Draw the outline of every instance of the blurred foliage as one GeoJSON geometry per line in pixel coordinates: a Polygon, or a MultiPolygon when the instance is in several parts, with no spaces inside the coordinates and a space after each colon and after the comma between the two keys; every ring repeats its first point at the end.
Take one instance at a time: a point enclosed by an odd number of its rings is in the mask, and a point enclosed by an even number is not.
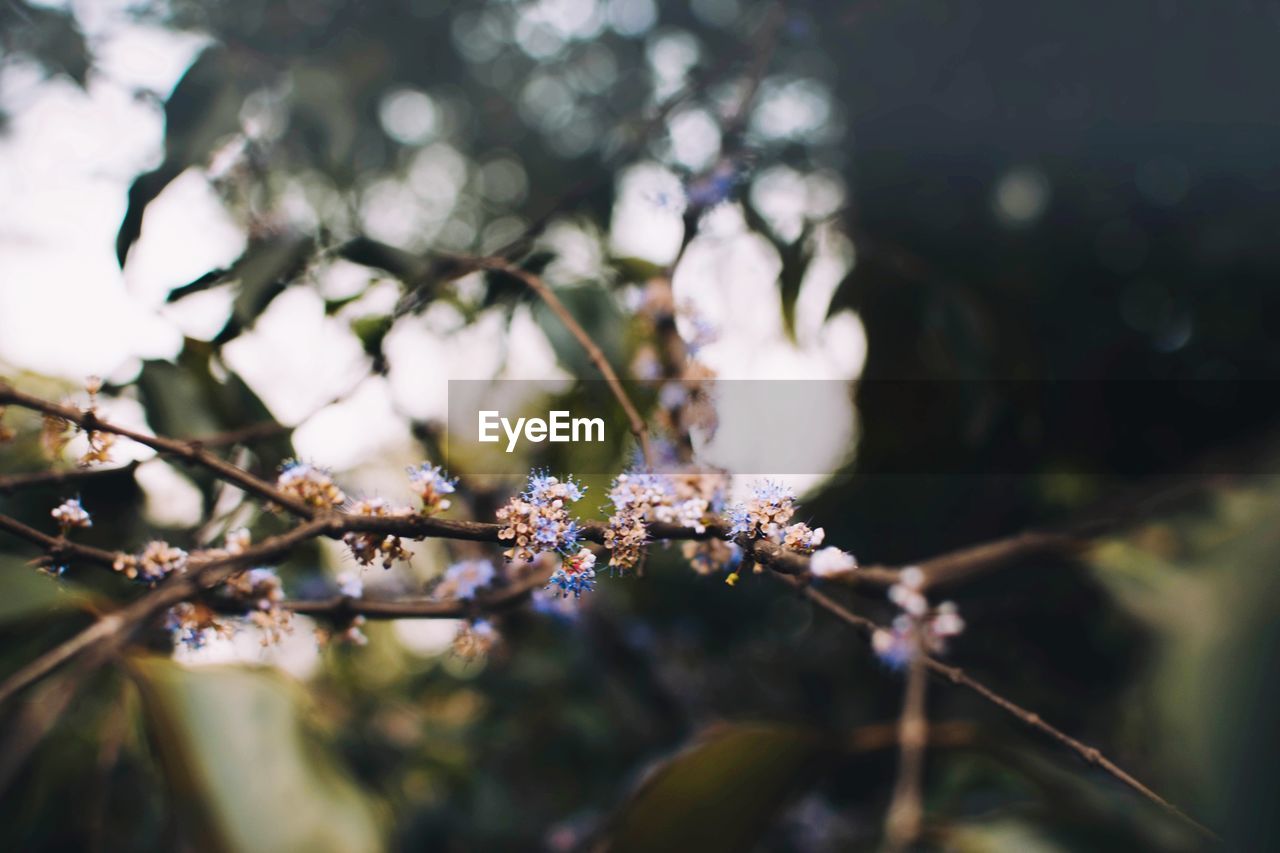
{"type": "Polygon", "coordinates": [[[135,662],[144,715],[181,819],[207,849],[364,851],[380,849],[378,832],[369,806],[356,789],[302,734],[294,689],[265,674],[233,669],[195,673],[154,658],[135,662]]]}
{"type": "MultiPolygon", "coordinates": [[[[868,337],[857,456],[804,510],[867,560],[900,562],[1062,518],[1133,482],[1196,468],[1218,474],[1202,498],[1108,539],[1083,561],[1041,557],[952,591],[971,626],[954,657],[984,680],[1105,752],[1224,833],[1232,850],[1275,847],[1273,707],[1275,485],[1228,475],[1269,470],[1253,441],[1271,434],[1280,400],[1267,381],[1280,363],[1273,230],[1273,22],[1250,4],[1030,4],[860,3],[648,2],[170,2],[132,5],[137,19],[210,39],[164,101],[165,145],[156,165],[133,180],[116,247],[122,265],[145,228],[148,206],[188,169],[205,174],[245,230],[240,259],[173,289],[172,302],[218,287],[235,292],[225,327],[210,341],[187,340],[176,362],[147,362],[130,388],[154,430],[187,438],[264,422],[270,413],[221,355],[290,287],[315,288],[357,337],[375,373],[389,370],[384,346],[400,320],[446,305],[467,323],[495,310],[507,324],[531,297],[509,274],[474,274],[465,256],[501,250],[546,277],[616,365],[629,364],[642,331],[625,298],[662,267],[612,253],[606,239],[622,169],[644,159],[661,163],[695,188],[727,160],[735,176],[725,193],[779,260],[777,310],[789,331],[823,232],[848,236],[855,262],[834,294],[829,313],[855,309],[868,337]],[[761,181],[778,168],[833,182],[845,203],[788,227],[757,199],[761,181]],[[667,129],[677,116],[701,111],[722,124],[703,163],[677,156],[667,129]],[[756,58],[771,58],[754,114],[730,121],[756,58]],[[821,120],[789,128],[767,115],[786,99],[809,104],[821,120]],[[356,292],[325,293],[323,276],[342,263],[365,271],[356,292]],[[587,270],[566,260],[565,232],[594,259],[587,270]],[[395,309],[365,297],[389,279],[399,291],[395,309]]],[[[762,581],[735,587],[691,575],[674,552],[655,551],[645,579],[606,583],[576,620],[514,612],[501,623],[506,643],[489,661],[466,663],[392,626],[371,625],[368,648],[326,647],[303,700],[284,677],[245,669],[188,670],[152,657],[88,680],[0,801],[0,838],[5,849],[571,849],[599,844],[611,849],[875,850],[894,766],[892,752],[828,749],[846,733],[896,717],[899,679],[872,663],[851,633],[762,581]]],[[[929,845],[957,850],[1192,850],[1198,844],[1151,807],[963,694],[941,687],[930,698],[932,719],[974,721],[974,742],[933,752],[928,771],[929,845]]],[[[74,568],[61,586],[21,565],[30,552],[4,539],[0,671],[11,672],[123,595],[113,578],[74,568]]],[[[96,523],[82,541],[111,549],[159,535],[190,548],[237,517],[216,482],[191,470],[209,526],[158,531],[131,474],[84,484],[96,523]]],[[[71,13],[14,0],[0,7],[3,58],[93,85],[93,56],[71,13]]],[[[305,548],[283,568],[291,591],[325,590],[330,554],[305,548]]],[[[531,314],[571,375],[596,375],[566,331],[536,303],[531,314]]],[[[2,456],[5,471],[41,469],[36,420],[9,413],[21,436],[2,456]]],[[[0,510],[44,529],[59,489],[0,496],[0,510]]],[[[285,437],[237,450],[238,461],[265,475],[292,453],[285,437]]],[[[482,513],[496,496],[468,488],[459,497],[482,513]]],[[[434,459],[439,425],[413,424],[434,459]]],[[[870,596],[856,606],[881,619],[890,609],[870,596]]],[[[49,397],[73,390],[22,377],[49,397]]],[[[423,546],[430,577],[443,555],[423,546]]],[[[255,533],[284,523],[261,516],[255,533]]]]}

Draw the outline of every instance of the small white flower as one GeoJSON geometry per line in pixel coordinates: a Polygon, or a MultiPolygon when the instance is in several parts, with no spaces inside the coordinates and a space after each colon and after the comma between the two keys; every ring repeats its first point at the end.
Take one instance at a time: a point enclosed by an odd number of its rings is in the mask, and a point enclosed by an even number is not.
{"type": "Polygon", "coordinates": [[[68,531],[73,528],[85,528],[92,527],[92,521],[88,512],[83,509],[79,499],[69,499],[51,511],[51,515],[58,523],[64,532],[68,531]]]}
{"type": "MultiPolygon", "coordinates": [[[[826,547],[814,553],[810,561],[810,571],[814,576],[822,578],[840,575],[856,570],[858,566],[856,559],[851,555],[836,547],[826,547]]],[[[821,527],[816,533],[821,531],[821,527]]]]}
{"type": "Polygon", "coordinates": [[[930,630],[936,635],[940,637],[956,636],[963,632],[965,624],[963,620],[959,615],[956,605],[952,602],[944,602],[938,606],[934,617],[930,624],[930,630]]]}

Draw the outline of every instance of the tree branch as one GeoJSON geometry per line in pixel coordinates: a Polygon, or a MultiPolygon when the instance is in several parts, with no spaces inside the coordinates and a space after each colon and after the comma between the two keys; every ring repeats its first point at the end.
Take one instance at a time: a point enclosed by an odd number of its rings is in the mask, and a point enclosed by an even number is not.
{"type": "Polygon", "coordinates": [[[24,688],[91,647],[95,654],[119,648],[142,624],[169,607],[193,597],[204,589],[221,582],[247,565],[271,561],[301,542],[330,531],[332,525],[329,519],[316,519],[302,524],[285,533],[268,539],[238,554],[220,554],[204,560],[192,560],[187,572],[162,581],[155,589],[103,616],[95,623],[17,670],[0,682],[0,705],[24,688]]]}
{"type": "Polygon", "coordinates": [[[502,258],[491,257],[474,259],[479,268],[503,272],[519,279],[537,294],[579,343],[605,380],[611,392],[625,412],[631,433],[636,437],[646,464],[652,470],[653,463],[648,428],[601,349],[556,295],[550,286],[538,276],[502,258]]]}
{"type": "Polygon", "coordinates": [[[0,529],[38,545],[45,550],[50,560],[57,561],[69,557],[73,557],[81,561],[111,568],[115,561],[117,553],[73,542],[63,537],[46,534],[11,517],[0,514],[0,529]]]}
{"type": "MultiPolygon", "coordinates": [[[[923,802],[922,793],[924,762],[929,730],[925,709],[927,671],[922,662],[922,655],[918,653],[908,666],[902,711],[898,724],[899,766],[892,797],[886,816],[885,829],[887,844],[890,850],[905,850],[919,838],[923,819],[923,802]]],[[[919,648],[918,636],[915,641],[919,648]]]]}
{"type": "MultiPolygon", "coordinates": [[[[415,538],[436,537],[498,543],[498,524],[419,517],[383,518],[326,513],[317,517],[317,511],[262,480],[188,442],[149,436],[102,421],[93,413],[51,403],[0,384],[0,404],[14,404],[66,420],[86,430],[112,432],[206,468],[223,479],[289,510],[304,520],[301,525],[235,555],[220,553],[193,556],[188,573],[165,580],[154,590],[108,614],[0,682],[0,703],[91,647],[95,655],[112,653],[148,620],[164,610],[226,580],[246,565],[279,559],[299,543],[320,535],[338,536],[346,532],[378,532],[415,538]]],[[[1103,755],[1100,751],[1075,739],[972,678],[962,670],[921,655],[921,666],[934,674],[966,688],[1069,749],[1206,836],[1216,836],[1103,755]]],[[[460,617],[515,603],[545,579],[532,577],[478,602],[435,601],[369,602],[338,598],[316,602],[291,602],[294,612],[318,614],[348,612],[375,618],[460,617]]],[[[934,557],[919,564],[931,582],[954,579],[1042,551],[1076,546],[1080,539],[1066,534],[1032,532],[934,557]]],[[[852,612],[809,584],[809,558],[762,539],[738,541],[745,551],[744,561],[769,567],[777,578],[799,589],[816,604],[869,636],[879,625],[852,612]]],[[[0,527],[45,549],[52,557],[70,555],[94,563],[111,565],[116,554],[47,535],[9,517],[0,516],[0,527]]],[[[607,378],[624,409],[640,418],[599,349],[569,315],[568,323],[607,378]]],[[[701,530],[657,523],[649,525],[650,536],[657,539],[704,539],[728,535],[724,525],[710,525],[701,530]]],[[[874,565],[849,574],[853,582],[885,586],[897,580],[898,569],[874,565]]],[[[567,311],[538,277],[495,260],[490,266],[517,275],[567,315],[567,311]]],[[[602,542],[606,525],[589,521],[582,526],[586,540],[602,542]]],[[[641,447],[647,447],[647,434],[640,420],[641,447]]]]}
{"type": "MultiPolygon", "coordinates": [[[[1048,723],[1038,714],[1020,706],[968,675],[963,669],[945,664],[931,657],[921,656],[923,667],[935,675],[951,683],[964,687],[1014,717],[1027,726],[1047,736],[1074,752],[1087,763],[1100,769],[1206,838],[1219,841],[1219,837],[1211,830],[1195,820],[1109,759],[1099,750],[1070,736],[1048,723]]],[[[811,601],[837,618],[861,632],[867,638],[881,626],[872,620],[852,612],[822,592],[795,579],[783,577],[782,580],[800,589],[811,601]]]]}
{"type": "Polygon", "coordinates": [[[14,405],[64,420],[86,431],[111,433],[127,438],[151,448],[162,454],[204,467],[222,479],[260,497],[282,506],[302,518],[313,518],[315,510],[301,501],[278,490],[274,486],[209,452],[203,446],[208,440],[186,441],[146,434],[102,420],[94,411],[84,411],[72,406],[57,404],[18,390],[5,382],[0,381],[0,405],[14,405]]]}

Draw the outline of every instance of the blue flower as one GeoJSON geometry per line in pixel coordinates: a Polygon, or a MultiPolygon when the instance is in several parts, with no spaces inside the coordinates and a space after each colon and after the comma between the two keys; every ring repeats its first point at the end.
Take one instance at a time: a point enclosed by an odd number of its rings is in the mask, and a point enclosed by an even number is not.
{"type": "Polygon", "coordinates": [[[423,514],[429,514],[448,509],[451,502],[443,497],[455,492],[457,479],[448,477],[440,466],[435,466],[423,461],[419,466],[407,468],[411,485],[423,502],[423,514]]]}
{"type": "Polygon", "coordinates": [[[583,496],[585,489],[569,474],[562,480],[543,471],[536,471],[531,474],[523,496],[525,500],[537,506],[546,506],[558,499],[565,502],[575,502],[583,496]]]}
{"type": "Polygon", "coordinates": [[[750,535],[754,526],[750,514],[745,505],[738,504],[727,508],[727,515],[731,525],[728,538],[733,539],[742,534],[750,535]]]}
{"type": "Polygon", "coordinates": [[[731,525],[729,537],[734,538],[739,535],[755,536],[780,537],[783,529],[795,512],[793,491],[788,487],[771,481],[764,481],[753,486],[753,495],[746,503],[730,507],[727,512],[731,525]]]}
{"type": "Polygon", "coordinates": [[[550,577],[546,589],[557,587],[565,598],[571,591],[576,599],[583,592],[592,591],[595,574],[594,567],[597,557],[585,548],[579,550],[575,556],[566,556],[560,567],[550,577]]]}

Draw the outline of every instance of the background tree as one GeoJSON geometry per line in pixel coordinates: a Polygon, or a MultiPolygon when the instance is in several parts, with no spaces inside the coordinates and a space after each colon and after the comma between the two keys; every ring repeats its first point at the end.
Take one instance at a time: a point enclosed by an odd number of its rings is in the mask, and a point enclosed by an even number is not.
{"type": "MultiPolygon", "coordinates": [[[[115,254],[128,276],[182,180],[211,186],[243,237],[239,257],[170,288],[170,305],[213,320],[172,354],[107,377],[103,405],[136,400],[146,425],[272,482],[313,413],[284,413],[233,352],[277,315],[362,352],[350,386],[312,389],[311,399],[354,400],[374,382],[402,387],[443,368],[414,358],[403,330],[477,329],[506,366],[542,339],[569,376],[594,380],[598,367],[528,280],[545,283],[619,372],[679,376],[717,299],[705,259],[725,244],[771,284],[769,299],[750,304],[804,350],[863,335],[855,453],[805,499],[803,513],[868,563],[897,566],[993,539],[1005,544],[978,572],[940,562],[938,582],[970,624],[952,661],[1111,757],[1242,849],[1266,849],[1273,835],[1270,701],[1273,529],[1274,254],[1269,237],[1276,110],[1266,86],[1276,63],[1269,12],[1246,4],[1211,9],[1161,2],[1046,9],[1005,2],[967,9],[933,3],[574,2],[172,3],[133,5],[118,18],[201,41],[172,90],[134,93],[164,113],[164,146],[121,193],[115,254]],[[634,210],[659,234],[646,252],[620,238],[634,210]],[[287,315],[301,293],[324,306],[313,327],[287,315]]],[[[429,630],[368,624],[368,646],[327,645],[304,690],[279,675],[243,669],[190,670],[138,653],[62,668],[9,703],[0,760],[4,835],[14,847],[256,847],[653,848],[672,834],[704,849],[876,849],[893,794],[903,682],[813,600],[749,577],[733,588],[690,572],[677,549],[651,549],[644,579],[604,583],[575,619],[557,621],[518,608],[501,618],[502,643],[483,664],[451,655],[429,630]]],[[[923,845],[965,849],[1200,849],[1202,837],[963,690],[929,689],[923,845]]],[[[182,469],[199,493],[199,523],[162,529],[136,464],[82,476],[64,456],[42,456],[39,419],[8,410],[16,436],[0,458],[0,513],[50,534],[49,512],[74,492],[95,519],[74,541],[114,551],[160,536],[194,549],[248,519],[258,538],[283,529],[280,518],[251,510],[208,465],[182,469]]],[[[10,675],[137,593],[75,561],[61,584],[32,572],[30,544],[5,539],[2,671],[10,675]]],[[[105,87],[100,15],[87,3],[65,10],[15,1],[3,8],[0,79],[46,86],[105,87]]],[[[321,601],[332,592],[336,549],[310,542],[280,568],[290,598],[321,601]]],[[[440,459],[442,425],[433,414],[363,411],[366,430],[390,420],[413,437],[417,458],[440,459]]],[[[399,592],[417,593],[467,550],[426,545],[399,592]]],[[[827,593],[882,624],[895,614],[881,583],[827,593]]],[[[38,376],[17,358],[8,377],[43,399],[80,394],[80,382],[38,376]]],[[[465,481],[459,500],[486,522],[506,496],[465,481]]],[[[385,489],[385,459],[338,472],[361,489],[385,489]]],[[[0,100],[12,125],[31,103],[12,93],[0,100]]],[[[609,447],[613,471],[630,463],[631,444],[609,447]]],[[[550,452],[526,461],[563,469],[574,460],[550,452]]],[[[159,626],[146,640],[164,654],[172,640],[159,626]]],[[[5,275],[5,291],[40,286],[5,275]]]]}

